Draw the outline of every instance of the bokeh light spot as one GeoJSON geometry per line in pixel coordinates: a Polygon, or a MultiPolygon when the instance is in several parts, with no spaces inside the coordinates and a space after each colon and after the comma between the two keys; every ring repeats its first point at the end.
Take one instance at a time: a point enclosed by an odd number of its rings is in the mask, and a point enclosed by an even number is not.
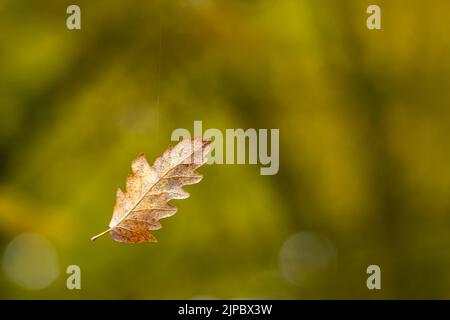
{"type": "Polygon", "coordinates": [[[18,236],[9,243],[4,253],[3,260],[3,270],[10,280],[24,288],[31,290],[37,290],[46,288],[56,279],[59,274],[59,270],[56,251],[51,243],[42,236],[38,234],[25,233],[18,236]]]}
{"type": "Polygon", "coordinates": [[[337,257],[337,251],[330,241],[322,236],[311,232],[299,232],[287,239],[284,243],[280,251],[279,260],[279,264],[280,272],[284,279],[295,285],[304,286],[314,281],[318,280],[337,257]]]}

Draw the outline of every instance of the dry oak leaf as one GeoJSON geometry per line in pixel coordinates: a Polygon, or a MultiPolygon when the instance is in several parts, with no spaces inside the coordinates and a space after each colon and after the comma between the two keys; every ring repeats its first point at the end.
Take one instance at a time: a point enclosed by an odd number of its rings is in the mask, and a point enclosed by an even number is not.
{"type": "Polygon", "coordinates": [[[193,139],[185,138],[174,147],[169,146],[162,156],[156,159],[153,165],[149,165],[143,153],[132,163],[132,174],[128,176],[126,183],[126,190],[124,194],[119,187],[116,196],[116,202],[111,221],[107,230],[91,238],[92,241],[109,232],[115,241],[128,243],[157,242],[157,239],[148,231],[161,229],[160,219],[174,215],[178,209],[167,202],[172,199],[184,199],[189,197],[189,193],[183,190],[183,186],[200,182],[203,176],[194,171],[207,162],[206,156],[211,150],[211,141],[197,137],[193,139]]]}

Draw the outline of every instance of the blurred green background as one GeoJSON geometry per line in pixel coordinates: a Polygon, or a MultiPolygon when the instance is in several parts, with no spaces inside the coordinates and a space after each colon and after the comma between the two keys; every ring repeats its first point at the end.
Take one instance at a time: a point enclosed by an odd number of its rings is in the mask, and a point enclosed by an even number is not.
{"type": "Polygon", "coordinates": [[[66,8],[73,1],[0,1],[0,293],[0,298],[120,299],[263,298],[283,299],[384,298],[450,298],[450,30],[450,2],[446,0],[423,1],[297,0],[275,1],[263,0],[241,1],[229,0],[75,1],[81,8],[82,30],[70,31],[66,28],[66,8]],[[177,215],[162,221],[163,229],[154,232],[160,243],[133,245],[116,243],[106,236],[93,243],[88,239],[106,228],[112,215],[116,187],[123,187],[133,159],[143,151],[151,162],[169,145],[171,131],[177,128],[193,129],[193,120],[203,120],[203,128],[280,128],[280,170],[276,176],[260,176],[259,165],[212,165],[199,170],[205,177],[201,183],[185,188],[192,196],[186,200],[171,201],[179,208],[177,215]],[[369,31],[366,26],[368,4],[381,5],[383,31],[369,31]],[[382,267],[382,290],[368,291],[366,268],[373,263],[382,267]],[[66,289],[66,267],[73,264],[81,266],[81,290],[66,289]]]}

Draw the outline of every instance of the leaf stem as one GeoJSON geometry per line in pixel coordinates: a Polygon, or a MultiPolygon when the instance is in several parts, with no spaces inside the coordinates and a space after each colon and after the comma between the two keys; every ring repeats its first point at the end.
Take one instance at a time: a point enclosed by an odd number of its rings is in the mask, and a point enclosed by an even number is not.
{"type": "Polygon", "coordinates": [[[111,228],[106,230],[105,231],[97,235],[92,237],[92,238],[89,240],[94,241],[98,238],[104,235],[110,231],[111,231],[111,228]]]}

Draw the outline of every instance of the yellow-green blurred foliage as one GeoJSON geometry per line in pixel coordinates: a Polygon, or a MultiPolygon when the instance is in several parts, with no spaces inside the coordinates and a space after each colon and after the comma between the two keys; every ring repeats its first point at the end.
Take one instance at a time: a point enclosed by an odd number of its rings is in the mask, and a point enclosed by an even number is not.
{"type": "MultiPolygon", "coordinates": [[[[66,7],[74,1],[28,1],[6,0],[0,1],[0,250],[3,267],[0,271],[0,298],[123,298],[146,299],[207,297],[226,298],[450,298],[450,52],[450,1],[268,0],[75,1],[81,8],[82,30],[70,31],[66,28],[66,7]],[[162,221],[163,229],[155,232],[158,244],[125,245],[113,242],[108,236],[91,243],[88,238],[106,228],[111,216],[116,187],[123,187],[131,162],[141,151],[152,161],[169,145],[171,131],[179,127],[193,130],[193,120],[203,120],[203,128],[280,128],[280,170],[276,176],[261,176],[257,165],[212,165],[199,170],[206,178],[199,184],[185,188],[192,194],[188,200],[172,201],[179,209],[175,216],[162,221]],[[47,288],[28,291],[5,273],[5,252],[10,242],[21,233],[41,234],[55,248],[60,274],[47,288]],[[382,7],[382,31],[369,31],[366,27],[366,7],[374,2],[382,7]],[[366,267],[372,264],[381,265],[383,290],[376,292],[366,289],[366,267]],[[81,266],[81,291],[66,289],[66,266],[74,264],[81,266]]],[[[38,261],[27,261],[32,269],[38,261]]]]}

